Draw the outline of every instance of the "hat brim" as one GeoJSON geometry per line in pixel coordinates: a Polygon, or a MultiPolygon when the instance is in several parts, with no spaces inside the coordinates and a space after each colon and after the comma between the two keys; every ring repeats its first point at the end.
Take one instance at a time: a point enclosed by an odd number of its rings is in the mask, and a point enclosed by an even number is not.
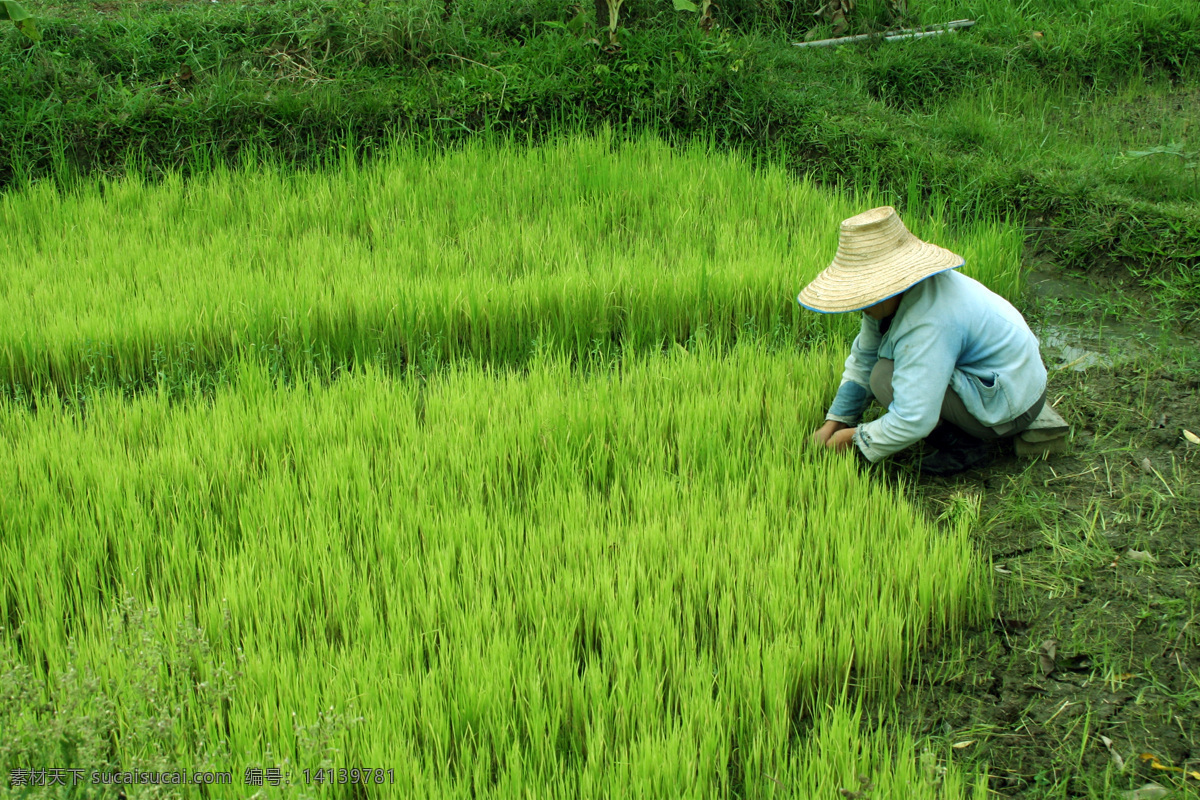
{"type": "Polygon", "coordinates": [[[800,305],[815,312],[829,314],[846,313],[863,310],[907,290],[917,283],[935,274],[963,267],[966,261],[957,254],[933,244],[917,240],[915,245],[891,256],[879,264],[872,266],[870,280],[864,281],[862,268],[847,269],[836,260],[803,289],[797,298],[800,305]]]}

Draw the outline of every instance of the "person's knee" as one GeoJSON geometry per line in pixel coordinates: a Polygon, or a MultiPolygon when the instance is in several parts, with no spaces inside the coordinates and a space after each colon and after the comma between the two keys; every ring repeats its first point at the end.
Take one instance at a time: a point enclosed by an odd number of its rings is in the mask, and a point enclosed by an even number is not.
{"type": "Polygon", "coordinates": [[[889,406],[893,396],[892,384],[894,361],[887,359],[878,359],[872,370],[869,383],[872,393],[879,402],[885,407],[889,406]]]}
{"type": "Polygon", "coordinates": [[[990,441],[1000,438],[995,430],[976,419],[968,410],[957,393],[952,388],[948,388],[944,398],[941,413],[941,419],[952,424],[969,435],[981,440],[990,441]]]}

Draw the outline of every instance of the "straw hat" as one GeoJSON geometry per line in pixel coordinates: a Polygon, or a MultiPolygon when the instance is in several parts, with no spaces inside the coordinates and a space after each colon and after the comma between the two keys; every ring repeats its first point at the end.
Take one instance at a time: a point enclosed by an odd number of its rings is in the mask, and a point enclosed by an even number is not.
{"type": "Polygon", "coordinates": [[[841,222],[838,250],[832,262],[798,296],[799,303],[809,309],[824,313],[840,313],[861,310],[902,292],[933,274],[963,266],[964,259],[951,251],[922,241],[909,232],[891,206],[871,209],[841,222]]]}

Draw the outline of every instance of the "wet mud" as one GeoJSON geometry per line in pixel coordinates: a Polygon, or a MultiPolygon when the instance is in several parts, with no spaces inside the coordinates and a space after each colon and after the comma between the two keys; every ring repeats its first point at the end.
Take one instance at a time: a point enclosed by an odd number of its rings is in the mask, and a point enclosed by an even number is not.
{"type": "Polygon", "coordinates": [[[1200,797],[1200,446],[1189,441],[1185,430],[1200,435],[1200,344],[1189,330],[1161,330],[1140,316],[1105,312],[1130,300],[1120,287],[1100,287],[1049,273],[1034,273],[1026,313],[1039,337],[1051,376],[1049,400],[1073,427],[1070,452],[1041,459],[1018,458],[1009,448],[990,467],[951,478],[917,478],[913,493],[936,515],[965,502],[980,508],[975,537],[984,556],[992,561],[997,603],[989,623],[927,654],[917,681],[897,699],[898,718],[933,748],[972,768],[987,768],[994,797],[1115,798],[1200,797]],[[1061,297],[1074,293],[1075,300],[1065,312],[1061,297]]]}

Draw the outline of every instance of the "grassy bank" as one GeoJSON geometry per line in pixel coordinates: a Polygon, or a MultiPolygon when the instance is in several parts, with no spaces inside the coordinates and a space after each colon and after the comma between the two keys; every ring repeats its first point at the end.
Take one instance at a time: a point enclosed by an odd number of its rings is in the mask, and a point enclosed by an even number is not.
{"type": "MultiPolygon", "coordinates": [[[[564,127],[593,127],[602,121],[775,154],[790,168],[831,182],[896,195],[901,204],[943,197],[954,220],[999,213],[1016,215],[1066,267],[1132,276],[1155,291],[1164,323],[1192,321],[1196,312],[1182,298],[1194,291],[1200,248],[1194,125],[1200,104],[1195,72],[1200,41],[1200,11],[1194,3],[1081,2],[1018,6],[1001,1],[927,4],[916,9],[922,23],[972,17],[979,23],[967,32],[912,42],[827,49],[792,48],[814,19],[803,5],[733,5],[710,34],[667,4],[629,4],[614,53],[590,8],[578,19],[565,7],[532,5],[500,10],[487,3],[356,4],[333,2],[274,4],[133,3],[110,7],[87,3],[29,4],[39,14],[46,40],[30,47],[15,29],[0,36],[0,61],[10,79],[0,91],[6,112],[0,123],[0,182],[19,183],[40,175],[139,170],[203,170],[250,147],[301,164],[319,162],[351,132],[356,150],[382,149],[397,134],[445,145],[489,130],[536,142],[564,127]]],[[[892,21],[877,7],[864,3],[852,33],[892,21]]]]}

